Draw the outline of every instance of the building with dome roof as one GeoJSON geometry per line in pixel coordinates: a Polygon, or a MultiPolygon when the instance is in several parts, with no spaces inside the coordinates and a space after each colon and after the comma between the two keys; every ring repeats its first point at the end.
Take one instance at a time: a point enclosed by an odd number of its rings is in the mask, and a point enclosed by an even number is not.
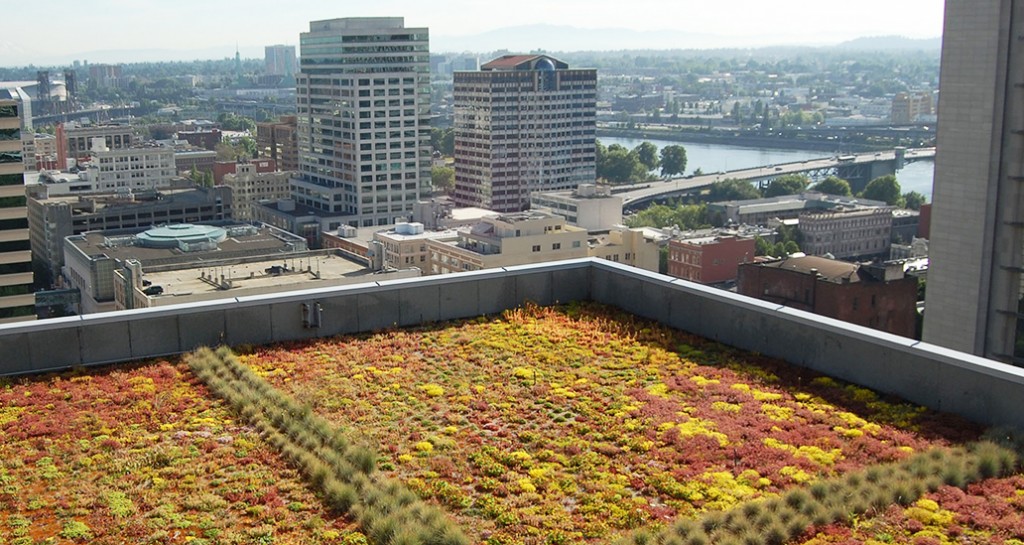
{"type": "Polygon", "coordinates": [[[569,190],[596,180],[596,92],[597,74],[595,69],[570,69],[567,63],[546,55],[506,55],[482,65],[480,71],[458,71],[454,73],[455,129],[455,165],[456,175],[454,199],[459,206],[478,207],[505,213],[529,209],[531,192],[569,190]]]}

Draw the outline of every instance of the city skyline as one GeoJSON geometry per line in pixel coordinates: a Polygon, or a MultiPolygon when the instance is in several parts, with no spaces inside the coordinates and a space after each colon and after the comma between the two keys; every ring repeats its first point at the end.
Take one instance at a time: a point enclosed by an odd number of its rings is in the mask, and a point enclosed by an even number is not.
{"type": "Polygon", "coordinates": [[[166,3],[154,1],[102,0],[83,13],[80,4],[66,0],[53,0],[44,26],[18,25],[5,31],[0,40],[0,66],[65,64],[77,59],[95,62],[131,62],[151,60],[184,60],[231,57],[237,45],[246,57],[261,58],[263,45],[296,43],[309,20],[343,17],[402,16],[411,25],[431,28],[432,51],[445,51],[446,43],[462,46],[464,37],[522,25],[551,25],[590,29],[617,29],[646,34],[639,37],[609,36],[607,50],[634,48],[647,37],[652,48],[664,48],[664,32],[675,32],[688,36],[678,47],[752,47],[772,45],[832,45],[859,37],[897,35],[912,38],[936,38],[942,34],[943,0],[909,0],[897,3],[866,0],[855,8],[797,0],[768,3],[743,0],[732,3],[726,17],[721,11],[704,9],[695,1],[637,0],[626,10],[607,0],[588,2],[573,0],[554,4],[525,0],[495,18],[491,4],[461,0],[446,1],[442,7],[403,0],[386,0],[366,5],[340,6],[316,0],[300,0],[286,5],[259,0],[244,3],[236,0],[216,4],[216,12],[196,0],[180,0],[169,10],[166,3]]]}

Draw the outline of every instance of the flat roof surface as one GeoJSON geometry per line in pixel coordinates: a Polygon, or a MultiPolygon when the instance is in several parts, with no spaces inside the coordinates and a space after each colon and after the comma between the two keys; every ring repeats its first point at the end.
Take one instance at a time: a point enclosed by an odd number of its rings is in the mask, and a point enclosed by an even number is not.
{"type": "Polygon", "coordinates": [[[376,232],[393,240],[401,241],[433,239],[456,238],[459,236],[459,231],[451,229],[443,230],[427,230],[422,233],[414,234],[403,234],[396,232],[394,228],[384,231],[378,231],[376,232]]]}
{"type": "Polygon", "coordinates": [[[297,257],[283,256],[254,262],[210,267],[196,267],[151,273],[143,272],[143,279],[163,288],[163,294],[152,298],[171,297],[207,293],[220,292],[228,296],[232,290],[292,286],[310,289],[317,287],[316,282],[373,275],[372,271],[357,263],[336,255],[320,254],[312,256],[297,257]],[[232,289],[223,290],[213,283],[204,279],[202,275],[220,281],[221,276],[231,281],[232,289]],[[279,275],[268,272],[272,267],[287,267],[279,275]]]}
{"type": "MultiPolygon", "coordinates": [[[[167,204],[173,203],[210,204],[215,202],[209,198],[209,191],[191,188],[189,189],[174,189],[144,190],[133,192],[134,200],[127,199],[122,195],[114,193],[89,193],[49,196],[45,198],[36,199],[45,206],[49,205],[66,204],[87,206],[94,206],[97,212],[106,208],[126,208],[151,206],[162,203],[167,204]]],[[[72,214],[92,214],[92,210],[83,210],[79,207],[74,210],[72,214]]]]}
{"type": "Polygon", "coordinates": [[[268,229],[263,228],[255,235],[235,237],[230,236],[219,244],[216,250],[185,252],[177,248],[149,248],[132,245],[115,246],[104,244],[108,237],[120,239],[130,237],[131,233],[121,234],[98,232],[89,232],[70,240],[86,255],[92,256],[103,255],[123,261],[133,258],[145,263],[170,258],[186,258],[199,261],[215,260],[245,252],[261,252],[268,254],[287,251],[289,247],[288,242],[276,236],[268,229]]]}

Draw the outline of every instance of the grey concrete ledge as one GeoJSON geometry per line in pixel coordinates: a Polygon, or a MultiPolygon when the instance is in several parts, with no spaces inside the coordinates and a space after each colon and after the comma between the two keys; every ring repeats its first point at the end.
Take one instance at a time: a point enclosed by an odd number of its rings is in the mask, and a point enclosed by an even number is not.
{"type": "Polygon", "coordinates": [[[544,305],[584,299],[614,305],[639,316],[740,348],[774,357],[936,409],[957,413],[980,423],[1006,425],[1024,429],[1024,411],[1019,411],[1017,400],[1024,398],[1024,369],[1008,365],[600,259],[590,258],[427,277],[365,282],[361,284],[235,298],[154,308],[0,325],[0,375],[14,375],[57,371],[77,366],[101,365],[183,353],[203,345],[259,344],[324,337],[492,314],[530,302],[544,305]]]}

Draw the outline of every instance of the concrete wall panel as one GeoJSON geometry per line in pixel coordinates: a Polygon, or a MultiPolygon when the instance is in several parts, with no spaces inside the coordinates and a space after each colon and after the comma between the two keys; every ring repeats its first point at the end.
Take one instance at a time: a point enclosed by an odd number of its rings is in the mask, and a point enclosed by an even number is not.
{"type": "MultiPolygon", "coordinates": [[[[359,312],[359,294],[346,292],[329,297],[325,296],[312,298],[309,300],[321,303],[321,326],[315,330],[317,336],[328,336],[348,334],[360,331],[359,312]]],[[[289,311],[287,307],[278,312],[285,317],[289,311]]]]}
{"type": "Polygon", "coordinates": [[[224,311],[225,321],[225,343],[231,346],[246,344],[266,344],[274,342],[280,336],[275,336],[272,323],[271,304],[238,304],[224,311]]]}
{"type": "Polygon", "coordinates": [[[181,351],[179,343],[180,337],[178,329],[178,320],[172,314],[152,317],[139,317],[128,322],[132,357],[139,358],[177,353],[181,351]]]}
{"type": "MultiPolygon", "coordinates": [[[[80,339],[79,341],[80,330],[76,323],[65,327],[49,329],[41,331],[27,331],[31,361],[23,365],[16,365],[21,369],[31,369],[35,371],[45,371],[83,365],[80,339]]],[[[80,322],[79,318],[76,322],[80,322]]]]}
{"type": "Polygon", "coordinates": [[[32,371],[32,358],[30,352],[30,335],[27,333],[19,332],[7,335],[0,335],[0,354],[3,354],[2,360],[3,374],[18,374],[32,371]]]}
{"type": "Polygon", "coordinates": [[[225,310],[222,306],[205,309],[197,309],[193,312],[186,311],[176,315],[178,322],[178,329],[180,337],[179,345],[182,351],[187,352],[203,346],[216,347],[226,342],[226,331],[225,310]]]}
{"type": "Polygon", "coordinates": [[[477,315],[488,315],[497,314],[516,306],[516,285],[515,278],[507,275],[482,277],[478,282],[479,303],[477,315]]]}
{"type": "Polygon", "coordinates": [[[590,266],[577,266],[552,270],[551,275],[553,304],[563,304],[574,301],[584,301],[590,299],[590,266]]]}
{"type": "Polygon", "coordinates": [[[85,319],[82,324],[80,335],[81,359],[83,364],[97,364],[123,360],[125,355],[132,353],[130,344],[129,321],[125,320],[111,321],[103,321],[96,323],[92,323],[85,319]]]}
{"type": "Polygon", "coordinates": [[[399,288],[399,325],[404,327],[429,322],[436,322],[440,320],[440,287],[435,284],[419,285],[412,283],[399,288]]]}
{"type": "Polygon", "coordinates": [[[516,273],[514,277],[515,283],[515,306],[523,306],[529,303],[536,304],[540,306],[547,306],[553,304],[554,298],[552,292],[552,278],[550,272],[528,272],[526,273],[516,273]]]}
{"type": "Polygon", "coordinates": [[[481,295],[479,291],[481,282],[477,278],[463,283],[446,282],[438,285],[439,295],[439,319],[448,320],[478,316],[483,312],[480,308],[481,295]]]}
{"type": "MultiPolygon", "coordinates": [[[[307,299],[293,299],[269,304],[269,318],[275,339],[294,339],[294,340],[315,338],[323,334],[321,328],[307,327],[303,324],[303,304],[316,305],[319,301],[315,296],[307,299]]],[[[324,320],[323,305],[321,302],[321,325],[324,320]]]]}
{"type": "Polygon", "coordinates": [[[369,332],[395,327],[400,323],[399,298],[399,293],[395,290],[384,291],[380,290],[359,293],[357,297],[357,306],[359,331],[369,332]]]}

